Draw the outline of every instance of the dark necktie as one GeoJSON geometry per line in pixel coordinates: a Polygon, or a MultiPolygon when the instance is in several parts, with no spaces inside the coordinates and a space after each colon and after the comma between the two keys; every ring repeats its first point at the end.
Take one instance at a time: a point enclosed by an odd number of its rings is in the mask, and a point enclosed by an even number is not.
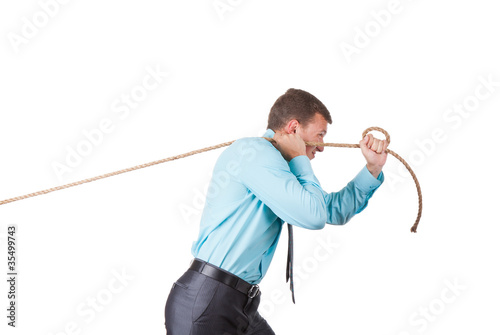
{"type": "Polygon", "coordinates": [[[286,277],[286,281],[287,283],[290,278],[290,288],[292,295],[292,300],[295,305],[294,291],[293,282],[293,229],[292,225],[288,224],[287,223],[288,229],[288,253],[287,262],[286,277]]]}

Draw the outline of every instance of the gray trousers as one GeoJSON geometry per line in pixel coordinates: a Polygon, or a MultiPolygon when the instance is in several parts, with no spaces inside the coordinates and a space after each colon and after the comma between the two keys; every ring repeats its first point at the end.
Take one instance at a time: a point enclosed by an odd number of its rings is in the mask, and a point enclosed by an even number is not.
{"type": "Polygon", "coordinates": [[[241,292],[211,278],[189,269],[174,283],[166,303],[165,312],[165,324],[167,331],[167,335],[275,335],[275,333],[257,311],[260,300],[260,294],[253,298],[249,297],[241,292]]]}

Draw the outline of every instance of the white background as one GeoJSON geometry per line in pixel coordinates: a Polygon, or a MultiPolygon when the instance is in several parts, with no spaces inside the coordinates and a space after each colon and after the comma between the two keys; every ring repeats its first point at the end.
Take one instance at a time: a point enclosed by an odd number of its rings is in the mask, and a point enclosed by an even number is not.
{"type": "MultiPolygon", "coordinates": [[[[480,78],[500,81],[499,13],[490,0],[460,1],[401,0],[390,17],[380,14],[392,6],[390,1],[293,1],[221,0],[231,9],[219,14],[212,0],[198,1],[76,1],[59,2],[24,0],[0,4],[2,39],[0,45],[0,200],[247,136],[261,136],[265,130],[268,112],[277,97],[293,86],[314,93],[329,109],[334,120],[324,141],[357,143],[365,127],[382,126],[392,135],[391,148],[412,163],[423,190],[424,210],[418,234],[409,233],[417,212],[417,196],[413,182],[392,156],[385,169],[386,181],[363,212],[346,225],[312,232],[296,229],[296,265],[299,269],[295,306],[284,281],[286,235],[281,240],[273,263],[263,283],[262,311],[277,334],[499,334],[500,295],[498,266],[499,244],[497,155],[496,146],[500,87],[482,88],[480,78]],[[114,129],[93,145],[79,163],[59,180],[53,168],[54,161],[65,165],[68,152],[86,140],[83,132],[95,129],[108,118],[114,129]],[[117,99],[138,91],[150,68],[169,74],[126,116],[115,113],[117,99]],[[463,116],[447,110],[468,101],[472,111],[463,116]],[[349,44],[358,52],[346,57],[341,47],[349,44]],[[51,16],[42,13],[44,3],[52,3],[51,16]],[[439,143],[429,141],[440,128],[439,143]],[[27,21],[41,26],[30,31],[27,21]],[[473,98],[477,90],[488,98],[473,98]],[[359,34],[367,28],[371,37],[359,34]]],[[[164,334],[164,305],[172,284],[185,270],[191,258],[190,247],[198,232],[199,209],[219,150],[49,194],[0,206],[1,267],[0,304],[1,334],[164,334]],[[17,329],[7,327],[6,230],[12,224],[17,225],[18,269],[17,329]],[[116,273],[124,272],[126,281],[116,281],[116,273]],[[96,310],[88,303],[97,300],[96,310]]],[[[325,191],[339,191],[365,163],[359,150],[326,148],[312,163],[325,191]]]]}

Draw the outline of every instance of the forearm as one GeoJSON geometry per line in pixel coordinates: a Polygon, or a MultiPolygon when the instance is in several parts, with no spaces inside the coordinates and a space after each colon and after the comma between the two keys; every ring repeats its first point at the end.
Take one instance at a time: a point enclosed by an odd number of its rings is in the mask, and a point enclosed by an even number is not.
{"type": "Polygon", "coordinates": [[[246,161],[246,164],[241,164],[241,169],[236,176],[242,184],[268,207],[272,210],[272,212],[283,220],[293,225],[309,229],[322,229],[327,221],[327,214],[326,204],[321,187],[312,170],[310,160],[304,155],[299,155],[288,162],[282,157],[281,153],[273,148],[269,142],[266,141],[258,144],[264,149],[250,161],[246,161]]]}
{"type": "Polygon", "coordinates": [[[342,190],[324,195],[328,205],[328,219],[327,223],[337,225],[342,225],[346,223],[356,214],[360,213],[367,205],[369,200],[373,194],[383,182],[384,178],[383,173],[379,173],[378,177],[374,177],[367,167],[365,166],[352,181],[347,184],[342,190]]]}

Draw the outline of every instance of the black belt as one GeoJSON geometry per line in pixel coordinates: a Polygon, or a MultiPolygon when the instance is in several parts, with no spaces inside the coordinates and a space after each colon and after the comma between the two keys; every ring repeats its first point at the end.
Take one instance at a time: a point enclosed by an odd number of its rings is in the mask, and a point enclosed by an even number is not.
{"type": "Polygon", "coordinates": [[[194,259],[191,264],[189,269],[198,272],[215,280],[225,284],[241,292],[251,298],[257,297],[260,293],[259,285],[253,285],[228,272],[225,271],[211,264],[198,259],[194,259]]]}

